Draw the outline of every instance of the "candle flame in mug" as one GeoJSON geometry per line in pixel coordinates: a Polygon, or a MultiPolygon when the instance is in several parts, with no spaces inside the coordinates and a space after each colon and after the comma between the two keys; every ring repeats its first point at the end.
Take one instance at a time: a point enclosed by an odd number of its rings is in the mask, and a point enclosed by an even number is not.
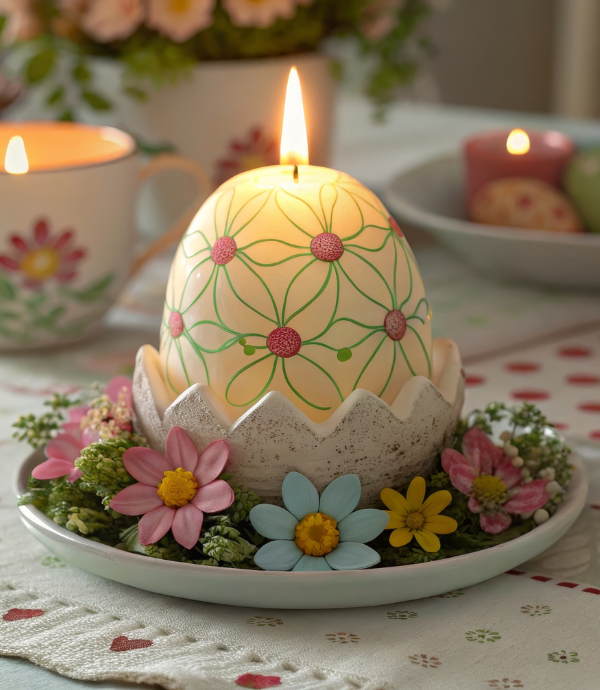
{"type": "Polygon", "coordinates": [[[5,171],[11,174],[18,175],[27,173],[29,169],[29,165],[23,138],[19,135],[15,135],[10,140],[7,147],[5,158],[5,171]]]}
{"type": "Polygon", "coordinates": [[[516,155],[522,155],[527,153],[530,149],[530,139],[525,131],[517,128],[512,130],[507,139],[506,146],[508,153],[516,155]]]}
{"type": "Polygon", "coordinates": [[[288,164],[295,165],[308,164],[309,160],[306,128],[301,88],[298,73],[295,67],[291,67],[287,88],[283,121],[280,151],[280,161],[282,165],[288,164]]]}

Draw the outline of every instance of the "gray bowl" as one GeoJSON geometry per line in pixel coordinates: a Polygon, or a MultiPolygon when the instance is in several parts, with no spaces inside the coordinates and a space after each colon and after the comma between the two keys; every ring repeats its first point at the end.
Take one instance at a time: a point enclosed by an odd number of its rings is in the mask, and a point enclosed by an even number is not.
{"type": "Polygon", "coordinates": [[[418,229],[427,231],[477,269],[504,279],[514,279],[530,283],[568,288],[600,289],[600,233],[573,234],[476,224],[465,219],[464,186],[465,175],[462,161],[459,156],[434,159],[420,164],[394,178],[386,189],[385,200],[401,227],[418,229]]]}

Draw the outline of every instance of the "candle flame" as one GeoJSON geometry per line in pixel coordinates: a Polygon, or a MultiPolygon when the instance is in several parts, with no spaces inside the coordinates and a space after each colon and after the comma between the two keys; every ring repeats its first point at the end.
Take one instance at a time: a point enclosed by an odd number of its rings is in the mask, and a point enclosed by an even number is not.
{"type": "Polygon", "coordinates": [[[7,147],[5,158],[5,171],[11,174],[18,175],[27,173],[29,170],[29,165],[23,138],[19,135],[15,135],[10,140],[7,147]]]}
{"type": "Polygon", "coordinates": [[[308,164],[309,160],[306,128],[301,88],[298,73],[295,67],[292,67],[289,76],[286,95],[280,150],[280,161],[282,165],[288,164],[295,165],[308,164]]]}
{"type": "Polygon", "coordinates": [[[526,154],[530,149],[530,140],[526,132],[521,129],[513,129],[508,136],[506,144],[507,151],[511,154],[520,155],[526,154]]]}

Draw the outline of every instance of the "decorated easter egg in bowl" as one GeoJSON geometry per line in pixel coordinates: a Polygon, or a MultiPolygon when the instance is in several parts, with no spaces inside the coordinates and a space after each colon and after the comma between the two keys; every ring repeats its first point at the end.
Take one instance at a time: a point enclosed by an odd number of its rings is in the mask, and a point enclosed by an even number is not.
{"type": "Polygon", "coordinates": [[[493,225],[572,233],[583,232],[583,228],[576,211],[566,196],[547,183],[539,179],[514,177],[495,180],[482,187],[473,199],[470,210],[471,221],[493,225]]]}

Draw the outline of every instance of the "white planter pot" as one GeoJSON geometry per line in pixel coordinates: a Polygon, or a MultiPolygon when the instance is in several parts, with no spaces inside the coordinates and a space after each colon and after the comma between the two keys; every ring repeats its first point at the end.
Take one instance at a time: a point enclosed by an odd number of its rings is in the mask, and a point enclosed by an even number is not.
{"type": "MultiPolygon", "coordinates": [[[[145,103],[122,95],[115,96],[116,109],[111,115],[111,123],[149,142],[166,142],[174,145],[180,153],[197,161],[217,184],[245,168],[279,163],[279,146],[287,80],[290,69],[294,64],[298,69],[302,85],[309,143],[310,163],[317,165],[329,165],[334,85],[328,58],[319,54],[308,54],[262,59],[200,63],[194,70],[190,80],[152,92],[145,103]],[[220,161],[231,161],[231,167],[219,165],[220,161]],[[235,169],[236,162],[242,169],[235,169]]],[[[119,70],[117,65],[105,60],[97,60],[95,72],[98,88],[112,96],[120,93],[118,89],[119,70]]]]}

